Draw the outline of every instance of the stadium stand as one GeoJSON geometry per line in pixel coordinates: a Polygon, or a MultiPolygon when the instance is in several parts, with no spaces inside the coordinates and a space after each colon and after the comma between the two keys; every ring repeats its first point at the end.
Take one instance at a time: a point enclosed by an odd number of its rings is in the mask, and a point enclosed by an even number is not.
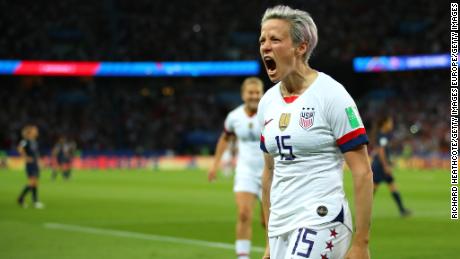
{"type": "MultiPolygon", "coordinates": [[[[15,78],[2,76],[0,98],[3,110],[0,114],[0,149],[12,150],[18,142],[20,129],[26,122],[35,122],[40,126],[42,147],[47,151],[60,133],[69,134],[82,150],[133,150],[137,152],[157,150],[174,150],[179,153],[206,153],[213,145],[221,129],[225,114],[238,102],[240,78],[215,78],[211,79],[183,78],[166,81],[161,79],[56,78],[28,77],[15,78]]],[[[56,60],[179,61],[202,60],[241,60],[258,59],[258,34],[260,17],[266,5],[274,5],[278,1],[231,1],[211,0],[207,5],[194,1],[157,1],[139,0],[135,6],[126,0],[98,1],[76,0],[56,3],[46,8],[41,7],[46,1],[42,0],[34,1],[19,0],[15,1],[0,1],[0,30],[3,35],[0,39],[0,59],[56,60]],[[20,19],[13,15],[22,11],[25,15],[20,19]]],[[[442,85],[448,85],[442,80],[443,71],[371,74],[357,78],[351,70],[352,57],[367,55],[396,55],[442,53],[448,50],[447,16],[443,6],[434,1],[421,1],[416,13],[411,11],[412,1],[385,0],[372,3],[365,1],[347,2],[314,0],[307,3],[303,1],[288,1],[292,6],[309,10],[318,23],[320,43],[312,58],[312,66],[331,74],[344,83],[362,108],[364,121],[368,124],[382,109],[394,113],[397,118],[396,143],[401,154],[404,150],[419,154],[437,153],[446,154],[448,150],[448,124],[443,120],[448,112],[442,85]],[[400,12],[392,13],[395,4],[400,12]],[[359,29],[361,24],[366,24],[365,30],[359,29]]]]}

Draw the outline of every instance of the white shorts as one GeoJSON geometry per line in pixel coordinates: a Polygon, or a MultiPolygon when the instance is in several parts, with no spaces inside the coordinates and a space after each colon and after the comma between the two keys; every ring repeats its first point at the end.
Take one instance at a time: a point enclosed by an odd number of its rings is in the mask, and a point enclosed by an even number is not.
{"type": "Polygon", "coordinates": [[[234,179],[234,189],[233,187],[234,192],[247,192],[255,194],[261,201],[262,193],[261,172],[256,171],[259,169],[245,168],[248,170],[241,170],[241,167],[237,167],[234,179]]]}
{"type": "Polygon", "coordinates": [[[350,245],[352,237],[352,231],[341,222],[334,222],[321,225],[317,227],[306,227],[297,229],[281,235],[269,238],[270,248],[270,258],[277,259],[303,259],[307,258],[316,259],[343,259],[350,245]]]}

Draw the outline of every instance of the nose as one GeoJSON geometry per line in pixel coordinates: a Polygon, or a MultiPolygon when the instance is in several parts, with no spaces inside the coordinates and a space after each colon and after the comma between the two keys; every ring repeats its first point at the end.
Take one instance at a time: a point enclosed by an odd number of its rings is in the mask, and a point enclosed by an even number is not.
{"type": "Polygon", "coordinates": [[[261,44],[260,48],[262,53],[266,53],[270,51],[271,49],[271,43],[270,45],[269,41],[265,41],[261,44]]]}

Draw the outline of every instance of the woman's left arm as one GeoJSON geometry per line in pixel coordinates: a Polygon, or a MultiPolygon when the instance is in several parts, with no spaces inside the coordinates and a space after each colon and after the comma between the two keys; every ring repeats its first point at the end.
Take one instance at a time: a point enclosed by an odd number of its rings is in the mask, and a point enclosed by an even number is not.
{"type": "Polygon", "coordinates": [[[369,161],[366,145],[360,145],[354,149],[344,153],[345,160],[352,173],[354,189],[356,232],[353,240],[352,245],[345,258],[348,259],[366,259],[370,258],[369,250],[368,246],[370,233],[371,218],[373,195],[373,187],[372,172],[369,161]]]}

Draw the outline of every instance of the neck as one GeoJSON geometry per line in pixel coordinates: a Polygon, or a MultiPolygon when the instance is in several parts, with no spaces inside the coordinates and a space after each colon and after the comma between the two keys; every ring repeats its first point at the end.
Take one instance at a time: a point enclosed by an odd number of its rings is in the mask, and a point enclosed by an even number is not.
{"type": "Polygon", "coordinates": [[[307,89],[316,78],[318,73],[315,69],[310,68],[308,64],[302,64],[286,77],[282,81],[281,87],[283,95],[284,96],[300,95],[307,89]]]}
{"type": "Polygon", "coordinates": [[[257,110],[256,109],[252,109],[247,105],[245,105],[244,108],[245,111],[248,116],[252,116],[257,113],[257,110]]]}

